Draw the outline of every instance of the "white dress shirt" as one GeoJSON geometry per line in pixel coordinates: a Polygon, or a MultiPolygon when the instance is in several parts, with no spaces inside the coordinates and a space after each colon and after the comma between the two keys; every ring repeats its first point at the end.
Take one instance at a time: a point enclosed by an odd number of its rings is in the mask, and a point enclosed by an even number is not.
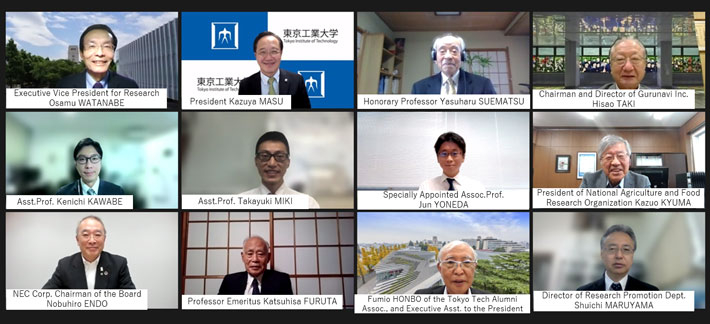
{"type": "MultiPolygon", "coordinates": [[[[449,77],[442,72],[441,71],[442,79],[441,90],[440,94],[443,95],[448,95],[447,88],[448,81],[449,77]]],[[[451,77],[454,83],[454,91],[453,91],[455,94],[459,92],[457,91],[459,83],[459,78],[460,70],[457,70],[457,71],[453,77],[451,77]]]]}
{"type": "Polygon", "coordinates": [[[91,290],[93,290],[95,285],[96,273],[98,264],[100,259],[100,255],[92,262],[87,261],[82,254],[82,259],[84,266],[85,273],[87,282],[87,288],[91,290]]]}
{"type": "MultiPolygon", "coordinates": [[[[605,290],[608,291],[612,291],[611,286],[614,282],[608,275],[605,270],[605,276],[604,274],[605,280],[605,290]]],[[[624,291],[626,290],[626,286],[628,279],[628,274],[627,274],[618,282],[622,285],[622,290],[624,291]]]]}
{"type": "MultiPolygon", "coordinates": [[[[270,77],[267,76],[260,72],[261,82],[261,94],[264,95],[268,95],[269,93],[269,85],[268,81],[270,77]]],[[[272,76],[275,80],[273,85],[275,93],[277,96],[279,93],[279,85],[280,69],[272,76]]]]}
{"type": "Polygon", "coordinates": [[[244,291],[244,295],[253,295],[252,290],[253,292],[253,288],[252,285],[254,280],[257,280],[260,293],[261,295],[262,289],[262,284],[263,272],[261,275],[256,278],[255,278],[249,274],[247,274],[248,279],[247,280],[246,290],[244,291]]]}
{"type": "MultiPolygon", "coordinates": [[[[449,189],[449,183],[447,180],[449,177],[442,173],[443,174],[425,181],[420,184],[419,191],[445,191],[449,189]]],[[[454,190],[481,191],[485,191],[485,187],[480,182],[461,175],[461,172],[454,177],[454,190]]]]}

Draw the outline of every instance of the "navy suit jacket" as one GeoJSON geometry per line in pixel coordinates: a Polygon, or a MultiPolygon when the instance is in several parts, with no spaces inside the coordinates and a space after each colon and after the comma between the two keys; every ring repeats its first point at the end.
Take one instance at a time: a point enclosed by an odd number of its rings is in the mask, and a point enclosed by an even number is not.
{"type": "MultiPolygon", "coordinates": [[[[264,295],[293,295],[291,281],[287,273],[266,269],[262,277],[260,293],[264,295]]],[[[218,294],[221,295],[243,295],[247,287],[248,272],[239,272],[226,275],[220,286],[218,294]]]]}
{"type": "MultiPolygon", "coordinates": [[[[94,289],[134,289],[136,288],[131,279],[126,258],[103,251],[102,251],[99,262],[97,266],[94,289]]],[[[57,267],[51,278],[45,284],[41,289],[87,289],[86,274],[80,251],[77,253],[63,258],[59,260],[57,267]]]]}
{"type": "MultiPolygon", "coordinates": [[[[606,188],[608,180],[608,178],[603,170],[598,170],[594,172],[588,172],[584,174],[583,181],[579,188],[606,188]]],[[[624,188],[650,188],[651,184],[647,176],[632,171],[628,171],[628,172],[624,178],[624,188]]]]}
{"type": "MultiPolygon", "coordinates": [[[[491,81],[487,78],[469,73],[460,68],[457,94],[496,94],[496,93],[491,81]]],[[[441,72],[436,74],[421,80],[415,83],[412,88],[412,94],[441,94],[442,80],[441,72]]]]}
{"type": "MultiPolygon", "coordinates": [[[[80,73],[70,75],[59,80],[56,85],[57,88],[86,88],[86,69],[80,73]]],[[[108,88],[139,88],[136,82],[129,78],[120,75],[112,71],[108,71],[109,75],[108,80],[108,88]]]]}
{"type": "MultiPolygon", "coordinates": [[[[656,286],[646,283],[631,276],[628,276],[628,278],[625,289],[627,291],[657,291],[659,290],[656,286]]],[[[604,275],[602,278],[593,282],[580,287],[576,290],[581,291],[605,291],[606,289],[604,275]]]]}
{"type": "MultiPolygon", "coordinates": [[[[437,287],[433,287],[422,289],[417,290],[413,293],[415,294],[443,294],[445,286],[435,286],[437,287]]],[[[483,291],[472,288],[470,288],[471,294],[490,294],[487,292],[483,291]]]]}
{"type": "MultiPolygon", "coordinates": [[[[278,95],[291,95],[291,104],[292,108],[311,108],[310,100],[308,96],[303,77],[299,74],[282,69],[280,69],[278,95]]],[[[261,82],[260,71],[238,82],[239,84],[239,95],[261,95],[261,82]]]]}
{"type": "MultiPolygon", "coordinates": [[[[98,195],[124,195],[125,193],[121,187],[110,182],[102,180],[100,180],[99,189],[98,195]]],[[[77,180],[62,187],[57,191],[56,195],[82,195],[81,188],[80,179],[77,180]]]]}

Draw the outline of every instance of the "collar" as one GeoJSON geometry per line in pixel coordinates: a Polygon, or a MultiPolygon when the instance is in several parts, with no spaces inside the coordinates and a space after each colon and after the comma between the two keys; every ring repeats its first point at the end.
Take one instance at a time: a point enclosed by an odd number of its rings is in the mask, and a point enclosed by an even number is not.
{"type": "Polygon", "coordinates": [[[82,261],[84,265],[85,268],[96,268],[100,260],[101,254],[99,254],[99,256],[92,262],[87,261],[84,257],[85,256],[81,255],[82,261]]]}
{"type": "MultiPolygon", "coordinates": [[[[285,184],[285,181],[276,191],[274,194],[278,195],[282,195],[287,194],[286,192],[288,188],[285,184]]],[[[259,194],[264,195],[272,194],[271,193],[271,191],[262,183],[261,183],[258,189],[259,190],[259,194]]]]}
{"type": "Polygon", "coordinates": [[[87,195],[85,194],[89,189],[93,189],[96,193],[97,196],[99,192],[100,179],[98,176],[97,179],[93,186],[91,187],[90,187],[86,184],[85,184],[81,178],[79,179],[81,187],[81,194],[83,195],[87,195]]]}
{"type": "MultiPolygon", "coordinates": [[[[444,288],[443,294],[445,295],[448,295],[447,289],[445,285],[444,288]]],[[[467,291],[466,295],[471,295],[471,289],[469,289],[471,288],[467,289],[467,291]]]]}
{"type": "MultiPolygon", "coordinates": [[[[280,69],[272,76],[275,80],[274,85],[275,90],[278,95],[278,86],[280,78],[280,69]]],[[[268,81],[270,77],[266,76],[264,73],[260,71],[260,75],[261,83],[267,87],[268,87],[268,81]]]]}
{"type": "MultiPolygon", "coordinates": [[[[616,89],[618,90],[619,88],[617,84],[615,83],[617,82],[614,82],[613,87],[610,89],[616,89]]],[[[640,82],[636,89],[637,90],[641,89],[640,88],[640,82]]]]}
{"type": "MultiPolygon", "coordinates": [[[[457,88],[458,89],[459,84],[460,68],[454,75],[454,76],[450,78],[454,81],[455,85],[457,88]]],[[[440,72],[442,78],[441,82],[441,86],[444,87],[449,77],[442,72],[440,72]]]]}
{"type": "MultiPolygon", "coordinates": [[[[93,88],[93,86],[96,82],[93,78],[89,73],[88,71],[85,72],[86,78],[86,87],[89,88],[93,88]]],[[[107,88],[108,79],[111,71],[107,71],[105,77],[98,81],[102,84],[103,88],[107,88]]]]}
{"type": "MultiPolygon", "coordinates": [[[[606,271],[605,270],[604,276],[605,286],[605,290],[609,291],[611,290],[611,286],[614,282],[608,275],[606,271]]],[[[622,288],[625,292],[626,289],[626,285],[628,280],[628,274],[627,274],[618,282],[621,284],[622,288]]]]}
{"type": "MultiPolygon", "coordinates": [[[[619,183],[619,187],[622,188],[624,188],[624,183],[626,175],[619,183]]],[[[608,178],[607,176],[607,180],[606,184],[607,188],[610,183],[609,179],[608,178]]]]}
{"type": "Polygon", "coordinates": [[[438,182],[442,183],[446,183],[447,187],[448,185],[447,178],[453,178],[457,184],[458,183],[459,185],[463,184],[459,181],[462,180],[463,176],[461,176],[461,172],[459,170],[459,173],[455,176],[454,177],[450,177],[443,173],[439,176],[438,182]]]}

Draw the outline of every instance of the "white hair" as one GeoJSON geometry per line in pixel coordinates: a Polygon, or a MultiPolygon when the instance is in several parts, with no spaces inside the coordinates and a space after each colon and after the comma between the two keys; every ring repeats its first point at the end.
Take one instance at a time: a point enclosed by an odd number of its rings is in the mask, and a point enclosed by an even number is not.
{"type": "Polygon", "coordinates": [[[448,33],[439,36],[435,38],[433,44],[432,48],[436,51],[438,51],[439,47],[443,44],[441,44],[443,39],[447,37],[451,37],[455,38],[459,41],[460,45],[460,47],[459,51],[462,52],[465,50],[465,42],[463,38],[457,35],[451,34],[452,33],[448,33]]]}
{"type": "Polygon", "coordinates": [[[477,263],[477,255],[474,249],[467,243],[463,241],[457,240],[455,240],[450,242],[443,246],[439,253],[439,262],[444,261],[441,259],[442,255],[443,255],[447,253],[453,248],[460,245],[464,245],[470,249],[471,249],[473,256],[473,261],[477,263]]]}

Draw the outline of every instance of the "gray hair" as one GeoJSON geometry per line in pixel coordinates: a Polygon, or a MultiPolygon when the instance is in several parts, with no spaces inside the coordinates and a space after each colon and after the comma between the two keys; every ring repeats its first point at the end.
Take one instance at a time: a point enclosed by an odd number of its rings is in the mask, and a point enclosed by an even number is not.
{"type": "Polygon", "coordinates": [[[646,50],[644,45],[643,44],[639,39],[632,35],[627,35],[625,36],[621,36],[616,39],[613,43],[609,51],[609,56],[610,62],[613,60],[612,55],[616,45],[622,42],[627,40],[632,41],[636,43],[642,48],[644,60],[646,60],[647,56],[646,50]]]}
{"type": "Polygon", "coordinates": [[[252,235],[254,236],[249,236],[244,239],[242,243],[243,243],[242,246],[243,247],[246,245],[247,241],[253,238],[256,238],[261,240],[266,246],[267,253],[268,252],[270,252],[270,243],[260,236],[256,235],[252,235]]]}
{"type": "Polygon", "coordinates": [[[432,48],[434,51],[438,51],[440,44],[441,40],[446,37],[452,37],[457,38],[460,43],[460,52],[466,51],[465,50],[465,42],[463,38],[457,35],[455,35],[451,33],[447,33],[438,36],[435,38],[433,43],[432,48]]]}
{"type": "Polygon", "coordinates": [[[460,245],[464,245],[470,249],[472,249],[471,250],[473,254],[473,261],[477,263],[477,254],[473,248],[467,243],[463,241],[457,240],[455,240],[450,242],[443,246],[439,253],[439,262],[443,261],[441,258],[441,256],[447,253],[453,248],[460,245]]]}
{"type": "Polygon", "coordinates": [[[603,154],[607,149],[610,146],[620,143],[624,143],[626,148],[627,154],[631,157],[631,149],[630,145],[627,140],[619,136],[615,135],[605,135],[602,139],[599,145],[598,152],[598,159],[601,159],[603,154]]]}
{"type": "Polygon", "coordinates": [[[634,245],[633,250],[636,251],[637,243],[636,237],[631,227],[621,224],[611,225],[607,230],[601,238],[600,242],[600,246],[603,251],[604,247],[604,243],[607,237],[613,233],[618,232],[626,233],[632,240],[634,245]]]}
{"type": "Polygon", "coordinates": [[[88,219],[93,219],[101,223],[103,230],[103,232],[104,236],[107,232],[104,224],[102,220],[97,216],[90,215],[81,219],[77,225],[76,230],[76,234],[78,237],[79,233],[79,229],[81,225],[82,222],[88,219]]]}

